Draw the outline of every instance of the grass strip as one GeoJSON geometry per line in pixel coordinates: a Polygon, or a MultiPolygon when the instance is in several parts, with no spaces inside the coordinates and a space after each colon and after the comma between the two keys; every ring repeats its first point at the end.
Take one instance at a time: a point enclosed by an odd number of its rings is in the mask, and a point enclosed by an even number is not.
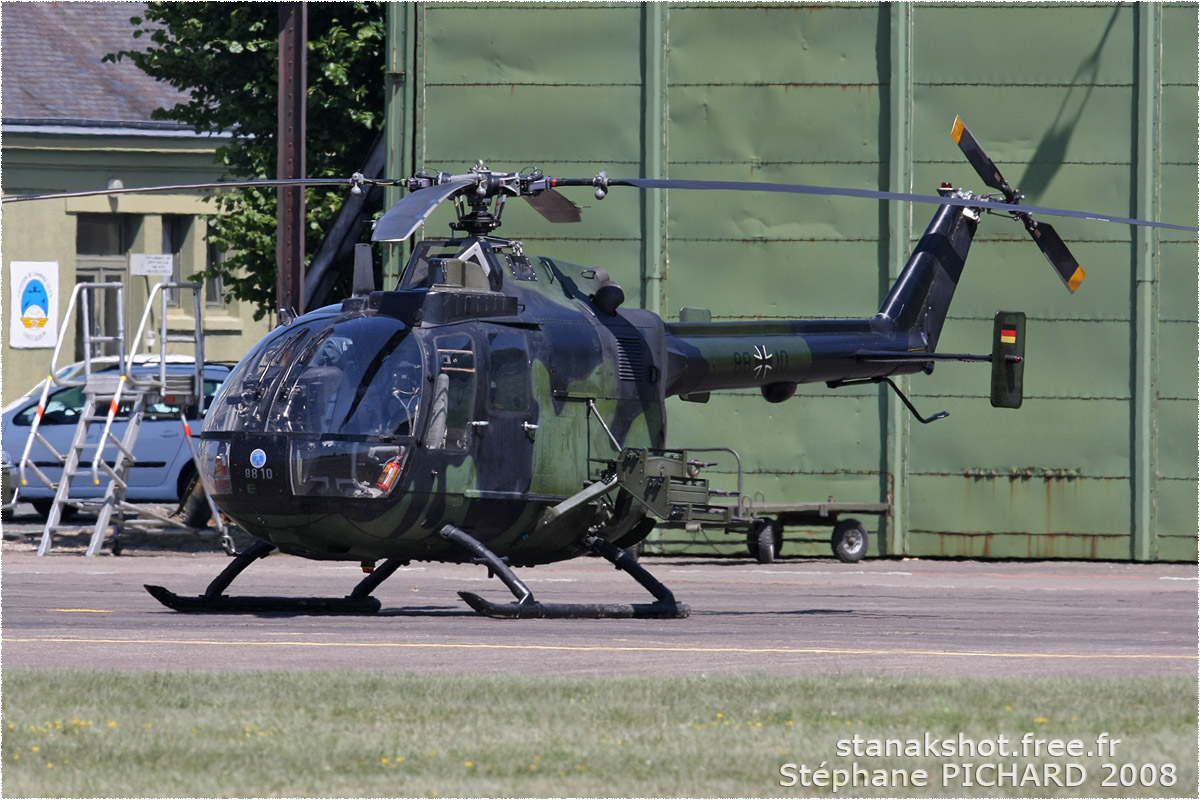
{"type": "Polygon", "coordinates": [[[459,797],[758,796],[1197,796],[1197,686],[1194,678],[1166,676],[1127,678],[1009,678],[729,675],[687,677],[448,675],[342,672],[135,672],[11,668],[2,671],[2,788],[4,797],[455,796],[459,797]],[[1052,755],[1053,741],[1066,748],[1073,739],[1093,756],[1052,755]],[[1011,749],[1029,741],[1023,754],[983,754],[1004,738],[1011,749]],[[913,784],[921,769],[928,774],[924,786],[913,784]]]}

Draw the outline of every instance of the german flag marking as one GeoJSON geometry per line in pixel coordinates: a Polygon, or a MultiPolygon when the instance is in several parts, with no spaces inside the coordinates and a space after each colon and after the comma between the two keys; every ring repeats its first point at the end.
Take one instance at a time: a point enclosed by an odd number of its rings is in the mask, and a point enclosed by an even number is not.
{"type": "Polygon", "coordinates": [[[1001,330],[1000,342],[1004,344],[1015,344],[1017,339],[1017,333],[1015,329],[1005,328],[1001,330]]]}

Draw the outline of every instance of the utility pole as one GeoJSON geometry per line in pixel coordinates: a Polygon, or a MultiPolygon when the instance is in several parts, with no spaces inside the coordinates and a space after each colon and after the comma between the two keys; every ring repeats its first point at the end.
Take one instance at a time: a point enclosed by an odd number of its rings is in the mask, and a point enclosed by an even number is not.
{"type": "MultiPolygon", "coordinates": [[[[306,76],[307,10],[304,2],[282,2],[279,7],[278,145],[277,178],[285,180],[306,178],[306,76]]],[[[303,186],[279,187],[277,198],[277,298],[279,310],[290,308],[299,314],[304,312],[305,250],[305,195],[303,186]]]]}

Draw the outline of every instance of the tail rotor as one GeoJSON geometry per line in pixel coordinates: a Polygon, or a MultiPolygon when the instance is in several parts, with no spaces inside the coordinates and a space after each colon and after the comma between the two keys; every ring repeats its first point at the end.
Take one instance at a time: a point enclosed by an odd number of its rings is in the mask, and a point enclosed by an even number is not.
{"type": "MultiPolygon", "coordinates": [[[[1085,278],[1085,272],[1062,239],[1050,224],[1036,221],[1028,211],[1014,209],[1008,212],[1014,218],[1021,221],[1030,236],[1069,290],[1074,293],[1085,278]]],[[[997,167],[959,117],[956,117],[952,130],[952,137],[986,185],[1000,192],[1007,204],[1018,205],[1024,197],[1007,182],[997,167]]]]}

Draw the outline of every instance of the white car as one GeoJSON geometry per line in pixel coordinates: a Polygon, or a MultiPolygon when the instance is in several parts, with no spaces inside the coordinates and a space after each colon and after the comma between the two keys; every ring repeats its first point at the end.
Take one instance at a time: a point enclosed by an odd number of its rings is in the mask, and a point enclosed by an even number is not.
{"type": "Polygon", "coordinates": [[[4,507],[0,512],[0,519],[7,520],[11,519],[11,506],[15,492],[15,484],[12,472],[13,464],[7,451],[2,451],[0,455],[0,504],[4,507]]]}
{"type": "MultiPolygon", "coordinates": [[[[188,489],[196,470],[177,406],[166,400],[148,407],[133,449],[136,462],[128,471],[126,499],[136,502],[178,502],[188,489]]],[[[57,452],[65,456],[70,448],[85,399],[83,387],[59,387],[49,394],[39,431],[57,452]]],[[[42,388],[40,383],[22,398],[6,406],[3,412],[1,437],[4,451],[12,460],[12,478],[19,480],[19,463],[29,438],[42,388]]],[[[103,422],[90,424],[87,441],[91,445],[82,452],[81,471],[72,482],[71,497],[98,498],[103,496],[108,480],[102,472],[100,485],[93,483],[90,468],[103,428],[103,422]]],[[[31,503],[39,514],[48,516],[55,493],[27,468],[25,485],[20,487],[19,500],[31,503]]],[[[61,479],[62,467],[36,439],[30,452],[30,459],[52,482],[61,479]]],[[[230,371],[230,366],[211,362],[204,365],[205,409],[230,371]]],[[[189,374],[194,369],[191,359],[168,359],[168,373],[189,374]]],[[[188,425],[194,436],[199,434],[202,418],[193,407],[187,410],[188,425]]],[[[159,363],[138,361],[132,374],[158,374],[159,363]]],[[[123,437],[128,422],[118,414],[111,433],[119,440],[123,437]]],[[[74,377],[82,373],[82,365],[72,365],[60,371],[59,375],[74,377]]],[[[115,371],[115,364],[98,368],[94,360],[93,371],[115,371]]],[[[115,450],[110,443],[105,459],[111,464],[115,450]]]]}

